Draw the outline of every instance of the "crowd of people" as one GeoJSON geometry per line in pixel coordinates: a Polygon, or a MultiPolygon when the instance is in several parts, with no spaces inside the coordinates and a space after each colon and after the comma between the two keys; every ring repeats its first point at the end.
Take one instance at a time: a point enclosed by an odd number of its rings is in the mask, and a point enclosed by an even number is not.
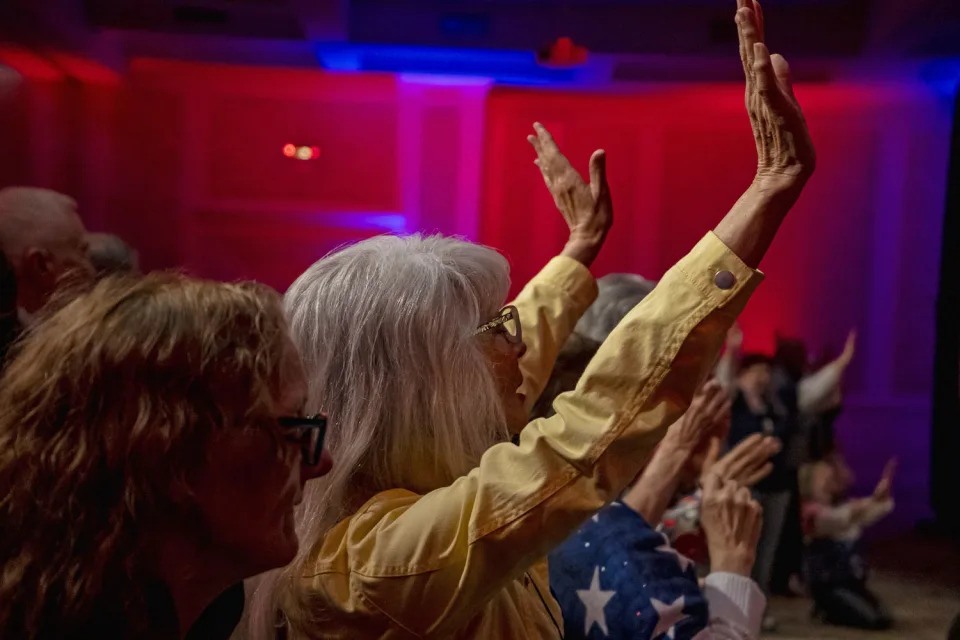
{"type": "Polygon", "coordinates": [[[136,252],[114,236],[87,233],[72,199],[48,190],[19,187],[0,190],[0,358],[0,565],[0,637],[9,638],[580,638],[757,638],[782,559],[787,582],[802,575],[824,621],[883,629],[891,620],[868,588],[856,543],[861,530],[891,509],[892,465],[870,498],[849,499],[850,473],[832,437],[843,371],[853,356],[852,340],[840,358],[811,373],[803,353],[787,343],[773,356],[741,353],[735,321],[762,279],[759,264],[815,167],[815,153],[783,58],[766,49],[760,4],[737,0],[736,21],[746,82],[745,102],[758,153],[756,176],[721,222],[656,283],[624,273],[595,280],[589,271],[614,221],[603,150],[593,153],[585,182],[539,123],[529,138],[546,185],[570,230],[569,240],[511,302],[508,261],[491,248],[442,236],[380,236],[340,249],[311,265],[283,295],[257,283],[219,283],[172,273],[141,273],[136,252]]]}

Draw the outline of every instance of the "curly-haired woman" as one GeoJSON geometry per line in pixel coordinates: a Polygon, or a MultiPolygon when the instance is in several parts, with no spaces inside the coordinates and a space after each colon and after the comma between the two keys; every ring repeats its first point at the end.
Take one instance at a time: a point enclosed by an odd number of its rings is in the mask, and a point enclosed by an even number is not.
{"type": "Polygon", "coordinates": [[[330,459],[322,453],[323,419],[300,417],[307,391],[302,365],[290,338],[277,294],[255,284],[220,284],[160,273],[140,279],[108,278],[57,310],[27,333],[0,386],[0,638],[178,638],[190,635],[229,635],[233,625],[223,620],[224,609],[238,619],[244,597],[238,582],[247,576],[288,563],[298,551],[293,512],[306,480],[330,470],[330,459]]]}

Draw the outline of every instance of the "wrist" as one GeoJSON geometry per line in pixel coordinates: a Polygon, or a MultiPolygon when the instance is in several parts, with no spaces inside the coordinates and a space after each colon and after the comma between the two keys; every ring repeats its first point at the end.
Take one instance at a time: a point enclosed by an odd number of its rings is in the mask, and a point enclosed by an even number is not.
{"type": "Polygon", "coordinates": [[[592,264],[598,255],[603,242],[602,239],[598,240],[571,236],[560,254],[573,259],[589,268],[592,264]]]}
{"type": "Polygon", "coordinates": [[[661,455],[668,456],[674,460],[682,463],[686,461],[697,447],[698,442],[691,442],[679,435],[678,430],[669,429],[659,445],[658,451],[662,452],[661,455]]]}
{"type": "Polygon", "coordinates": [[[760,194],[765,197],[793,202],[798,198],[812,173],[805,172],[796,174],[787,174],[767,172],[761,170],[757,172],[751,186],[760,194]]]}
{"type": "Polygon", "coordinates": [[[743,550],[735,550],[733,551],[710,552],[710,568],[711,572],[723,572],[750,578],[755,561],[755,552],[751,552],[743,550]]]}
{"type": "Polygon", "coordinates": [[[578,261],[588,268],[598,256],[607,236],[607,229],[585,229],[577,228],[570,231],[570,237],[561,254],[578,261]]]}

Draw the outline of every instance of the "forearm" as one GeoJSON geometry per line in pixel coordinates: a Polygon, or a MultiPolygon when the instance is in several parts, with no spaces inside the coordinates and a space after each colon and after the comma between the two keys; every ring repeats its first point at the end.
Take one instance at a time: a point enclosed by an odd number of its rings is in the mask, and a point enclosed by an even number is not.
{"type": "Polygon", "coordinates": [[[597,233],[593,235],[585,237],[571,237],[560,254],[562,256],[568,257],[579,262],[589,269],[598,255],[604,241],[606,233],[597,233]]]}
{"type": "Polygon", "coordinates": [[[880,499],[873,497],[868,497],[856,501],[858,504],[857,508],[853,509],[853,522],[861,527],[867,527],[872,525],[893,511],[894,504],[892,499],[880,499]]]}
{"type": "Polygon", "coordinates": [[[638,481],[631,487],[623,497],[622,502],[638,513],[649,523],[659,523],[675,493],[679,480],[680,473],[689,456],[689,451],[679,446],[670,435],[669,431],[638,481]]]}
{"type": "Polygon", "coordinates": [[[524,380],[521,389],[526,398],[526,406],[528,410],[535,404],[548,380],[560,349],[571,333],[582,315],[595,299],[597,294],[596,281],[582,263],[561,256],[553,259],[527,284],[512,303],[518,309],[523,329],[526,352],[519,363],[524,380]]]}
{"type": "Polygon", "coordinates": [[[834,397],[840,385],[844,367],[839,359],[826,365],[816,372],[804,378],[798,383],[797,394],[798,408],[802,413],[813,414],[833,408],[829,405],[830,398],[834,397]]]}
{"type": "Polygon", "coordinates": [[[769,248],[783,219],[798,199],[806,179],[801,177],[797,177],[790,180],[755,179],[728,213],[715,228],[716,235],[737,255],[750,267],[756,268],[769,248]]]}

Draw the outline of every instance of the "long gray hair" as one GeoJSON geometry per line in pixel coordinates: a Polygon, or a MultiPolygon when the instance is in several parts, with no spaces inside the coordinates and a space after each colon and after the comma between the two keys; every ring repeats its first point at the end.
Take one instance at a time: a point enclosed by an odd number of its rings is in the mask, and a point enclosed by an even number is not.
{"type": "Polygon", "coordinates": [[[332,526],[352,513],[377,492],[401,487],[421,494],[449,484],[475,467],[487,448],[510,437],[492,373],[473,335],[476,327],[499,310],[509,290],[508,262],[492,249],[453,238],[414,235],[407,237],[379,236],[345,248],[314,263],[287,291],[284,301],[292,336],[305,362],[309,387],[308,412],[324,411],[329,419],[326,444],[335,462],[330,474],[307,484],[297,523],[301,546],[297,558],[289,567],[261,578],[249,607],[251,638],[272,638],[277,609],[281,606],[294,631],[316,615],[296,592],[303,564],[310,550],[332,526]]]}

